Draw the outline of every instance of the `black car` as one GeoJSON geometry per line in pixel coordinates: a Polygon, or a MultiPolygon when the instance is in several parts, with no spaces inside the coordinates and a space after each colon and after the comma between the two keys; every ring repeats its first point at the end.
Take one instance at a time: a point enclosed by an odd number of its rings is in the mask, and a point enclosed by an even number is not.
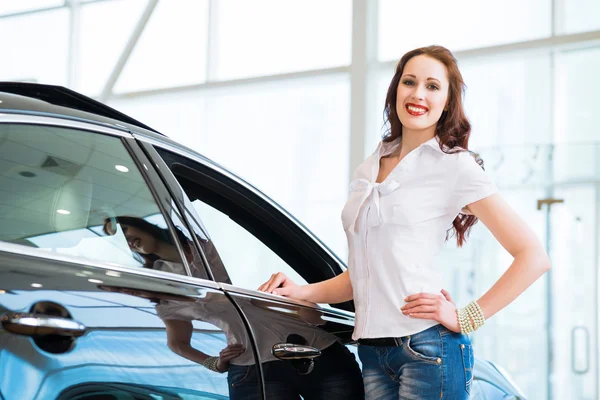
{"type": "MultiPolygon", "coordinates": [[[[62,87],[20,83],[0,83],[0,400],[55,399],[236,399],[316,398],[339,399],[363,398],[360,365],[351,336],[354,320],[353,303],[321,305],[300,302],[254,290],[275,271],[283,271],[298,282],[316,282],[342,274],[346,265],[303,225],[257,189],[214,162],[116,110],[62,87]]],[[[493,363],[477,359],[474,371],[464,371],[472,381],[465,389],[476,399],[524,399],[523,395],[493,363]]]]}

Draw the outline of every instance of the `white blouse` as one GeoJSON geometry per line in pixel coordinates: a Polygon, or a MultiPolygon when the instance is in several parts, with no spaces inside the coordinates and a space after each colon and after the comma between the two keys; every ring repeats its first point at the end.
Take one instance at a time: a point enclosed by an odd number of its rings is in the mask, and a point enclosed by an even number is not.
{"type": "Polygon", "coordinates": [[[342,212],[342,222],[347,236],[349,251],[348,267],[352,284],[356,311],[356,321],[353,338],[400,337],[417,333],[436,325],[436,321],[413,318],[404,315],[400,309],[405,304],[404,299],[409,295],[423,292],[439,294],[444,287],[440,271],[434,267],[434,259],[444,244],[447,232],[458,213],[469,213],[464,207],[497,192],[496,187],[468,151],[448,155],[440,149],[438,139],[434,137],[405,156],[382,183],[376,183],[381,157],[388,155],[399,145],[399,139],[389,143],[381,142],[375,152],[356,169],[350,187],[349,198],[342,212]]]}

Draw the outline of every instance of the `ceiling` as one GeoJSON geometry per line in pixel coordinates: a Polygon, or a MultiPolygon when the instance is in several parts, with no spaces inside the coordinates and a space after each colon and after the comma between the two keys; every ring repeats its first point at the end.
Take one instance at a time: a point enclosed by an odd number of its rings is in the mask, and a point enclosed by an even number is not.
{"type": "Polygon", "coordinates": [[[84,131],[36,125],[18,125],[0,124],[0,240],[22,243],[32,237],[60,232],[67,232],[98,225],[108,216],[127,215],[143,217],[160,212],[145,182],[126,149],[118,138],[84,131]],[[115,166],[125,167],[118,171],[115,166]]]}

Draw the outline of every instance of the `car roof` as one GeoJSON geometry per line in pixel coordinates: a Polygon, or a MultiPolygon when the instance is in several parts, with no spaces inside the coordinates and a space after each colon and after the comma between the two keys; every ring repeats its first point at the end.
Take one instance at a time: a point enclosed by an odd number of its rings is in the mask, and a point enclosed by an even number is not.
{"type": "Polygon", "coordinates": [[[114,109],[93,99],[64,87],[60,86],[21,82],[0,82],[0,112],[9,112],[30,113],[40,115],[46,115],[90,121],[102,124],[116,126],[130,125],[148,130],[158,134],[162,134],[156,130],[114,109]]]}

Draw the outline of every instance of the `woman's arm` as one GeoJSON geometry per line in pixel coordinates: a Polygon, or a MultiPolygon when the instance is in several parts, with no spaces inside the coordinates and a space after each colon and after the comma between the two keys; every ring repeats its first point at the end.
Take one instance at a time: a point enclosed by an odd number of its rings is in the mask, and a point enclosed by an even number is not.
{"type": "MultiPolygon", "coordinates": [[[[163,320],[166,326],[167,342],[169,349],[175,353],[191,361],[201,364],[210,356],[196,349],[191,346],[191,341],[193,330],[193,326],[190,321],[176,320],[163,320]]],[[[229,345],[220,352],[217,366],[218,372],[224,372],[228,370],[229,361],[237,357],[243,353],[245,349],[240,343],[233,345],[229,345]]]]}
{"type": "MultiPolygon", "coordinates": [[[[468,205],[468,210],[482,221],[500,243],[514,258],[508,269],[492,287],[477,301],[486,319],[490,318],[513,301],[526,289],[551,268],[548,256],[532,230],[518,215],[498,193],[468,205]]],[[[419,293],[408,296],[405,300],[407,304],[402,308],[403,313],[415,318],[436,320],[455,332],[460,332],[455,306],[449,297],[445,295],[425,293],[419,293]]],[[[485,268],[485,264],[478,267],[485,268]]]]}
{"type": "Polygon", "coordinates": [[[348,301],[353,299],[353,292],[348,270],[333,278],[313,284],[301,285],[297,285],[281,272],[272,275],[270,279],[259,287],[258,290],[274,294],[315,303],[321,303],[334,304],[348,301]]]}
{"type": "Polygon", "coordinates": [[[187,359],[200,364],[210,355],[208,355],[195,349],[191,346],[191,339],[193,330],[193,326],[190,321],[176,320],[164,320],[166,328],[167,342],[169,349],[175,353],[187,359]]]}
{"type": "Polygon", "coordinates": [[[521,293],[535,282],[541,276],[550,269],[550,260],[543,247],[532,230],[524,221],[500,195],[497,194],[468,205],[469,211],[482,221],[499,242],[514,258],[513,262],[508,269],[492,287],[477,301],[481,308],[486,319],[492,316],[516,299],[521,293]]]}

